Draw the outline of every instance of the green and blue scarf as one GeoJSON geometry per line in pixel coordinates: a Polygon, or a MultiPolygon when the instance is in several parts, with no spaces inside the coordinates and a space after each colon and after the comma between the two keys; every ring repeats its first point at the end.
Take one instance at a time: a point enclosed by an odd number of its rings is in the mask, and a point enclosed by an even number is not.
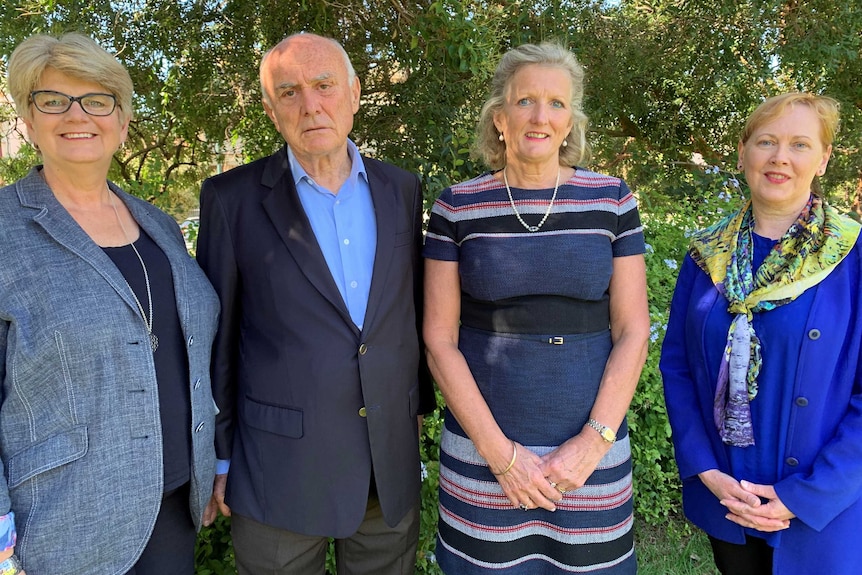
{"type": "Polygon", "coordinates": [[[757,378],[762,366],[761,345],[752,325],[753,313],[771,310],[790,302],[825,279],[852,249],[860,232],[860,224],[842,215],[818,197],[812,195],[799,217],[774,247],[757,270],[752,270],[754,220],[750,200],[737,212],[694,235],[689,250],[690,255],[700,268],[709,275],[717,289],[728,300],[728,312],[733,315],[719,372],[713,410],[714,419],[720,436],[725,444],[743,447],[755,444],[751,419],[750,402],[756,397],[758,388],[757,378]]]}

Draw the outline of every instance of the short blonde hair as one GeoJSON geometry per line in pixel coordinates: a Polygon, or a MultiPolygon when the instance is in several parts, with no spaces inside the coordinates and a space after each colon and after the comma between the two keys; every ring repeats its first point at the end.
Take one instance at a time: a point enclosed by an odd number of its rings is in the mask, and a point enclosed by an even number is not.
{"type": "Polygon", "coordinates": [[[133,115],[132,99],[133,93],[133,83],[127,70],[117,59],[89,37],[76,33],[68,33],[57,38],[46,35],[34,35],[21,42],[12,53],[8,63],[8,86],[19,116],[27,120],[31,119],[30,93],[35,90],[46,68],[50,68],[74,78],[99,84],[116,97],[121,121],[130,120],[133,115]]]}
{"type": "Polygon", "coordinates": [[[584,93],[584,71],[574,55],[562,45],[554,42],[544,42],[540,44],[526,44],[513,49],[504,54],[497,67],[491,83],[490,94],[482,108],[477,127],[477,136],[472,155],[483,160],[486,165],[493,170],[502,169],[506,164],[506,143],[499,140],[499,134],[494,123],[494,117],[502,108],[505,102],[506,89],[513,76],[523,67],[529,65],[538,65],[559,68],[568,73],[571,83],[571,95],[570,109],[572,113],[573,127],[566,139],[567,146],[559,148],[559,165],[568,166],[580,165],[589,155],[589,147],[586,140],[586,134],[588,119],[582,108],[584,93]]]}
{"type": "Polygon", "coordinates": [[[830,97],[804,92],[790,92],[771,97],[760,104],[749,117],[740,138],[741,143],[745,144],[754,132],[763,125],[769,123],[785,113],[788,108],[794,105],[802,105],[811,108],[815,113],[821,125],[820,137],[824,148],[830,146],[833,142],[838,129],[840,120],[839,103],[830,97]]]}

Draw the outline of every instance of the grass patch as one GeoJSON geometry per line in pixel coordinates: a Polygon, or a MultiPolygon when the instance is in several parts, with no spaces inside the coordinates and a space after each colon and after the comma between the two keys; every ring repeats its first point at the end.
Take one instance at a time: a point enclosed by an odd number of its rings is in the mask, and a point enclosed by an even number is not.
{"type": "Polygon", "coordinates": [[[670,518],[666,524],[659,526],[652,526],[636,520],[636,549],[638,556],[638,575],[720,575],[714,566],[711,548],[706,535],[682,518],[670,518]]]}

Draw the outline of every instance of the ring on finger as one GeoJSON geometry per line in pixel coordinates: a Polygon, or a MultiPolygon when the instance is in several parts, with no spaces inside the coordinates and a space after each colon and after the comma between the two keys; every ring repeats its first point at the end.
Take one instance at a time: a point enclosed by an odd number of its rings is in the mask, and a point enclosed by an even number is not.
{"type": "Polygon", "coordinates": [[[519,508],[523,511],[527,511],[528,509],[528,508],[525,504],[521,503],[520,505],[519,503],[519,508]]]}

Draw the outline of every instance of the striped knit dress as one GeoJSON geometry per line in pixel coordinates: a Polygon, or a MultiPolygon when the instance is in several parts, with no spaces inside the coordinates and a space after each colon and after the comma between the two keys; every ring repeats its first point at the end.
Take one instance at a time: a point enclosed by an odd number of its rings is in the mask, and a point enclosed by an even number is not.
{"type": "MultiPolygon", "coordinates": [[[[622,180],[578,169],[568,181],[561,183],[549,217],[539,230],[531,233],[516,219],[505,188],[490,173],[444,190],[432,209],[424,252],[425,258],[458,262],[461,282],[461,326],[458,344],[484,397],[505,435],[542,456],[580,432],[589,416],[612,345],[609,328],[608,289],[614,257],[644,253],[644,241],[635,199],[622,180]]],[[[438,539],[436,557],[447,575],[485,574],[636,573],[633,532],[630,444],[625,422],[618,432],[618,439],[583,488],[566,493],[555,511],[514,509],[484,460],[448,410],[441,442],[438,539]]],[[[537,225],[546,212],[553,190],[512,189],[516,208],[528,225],[537,225]]]]}

